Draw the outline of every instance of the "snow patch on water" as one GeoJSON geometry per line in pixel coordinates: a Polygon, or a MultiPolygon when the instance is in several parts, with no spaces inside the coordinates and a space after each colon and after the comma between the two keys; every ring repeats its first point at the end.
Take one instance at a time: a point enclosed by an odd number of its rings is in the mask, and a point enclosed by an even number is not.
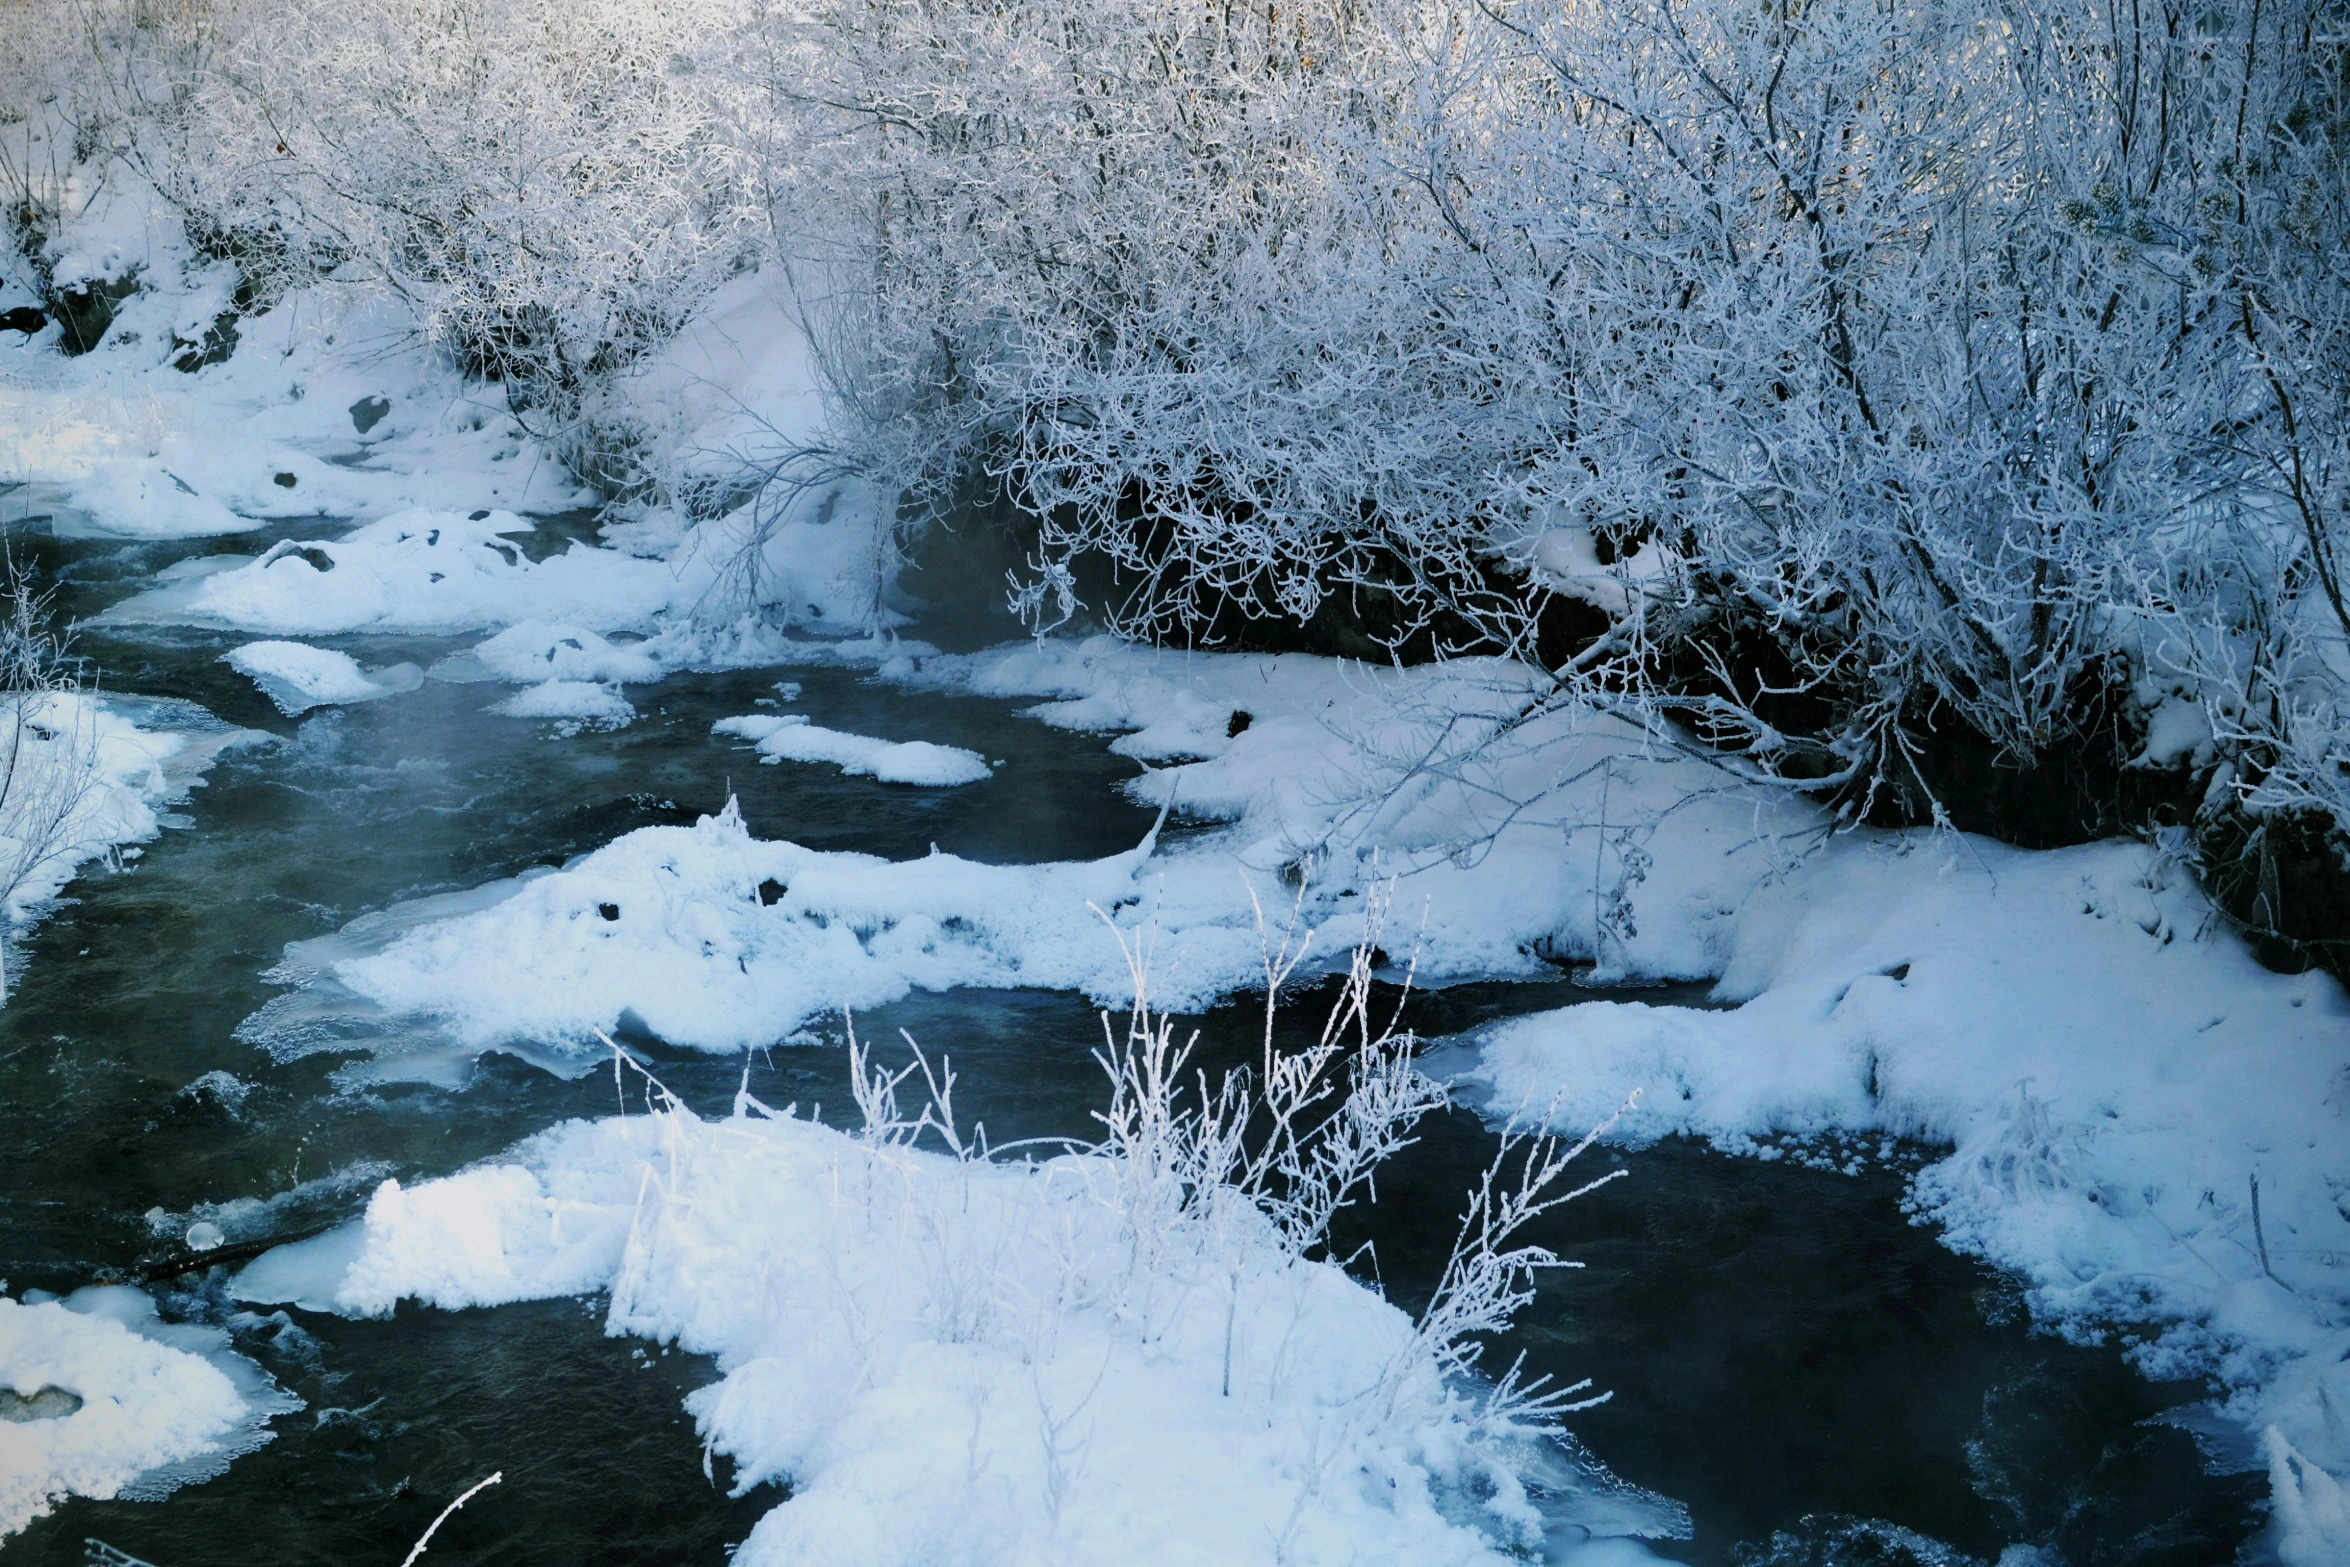
{"type": "Polygon", "coordinates": [[[153,1500],[222,1471],[234,1457],[270,1441],[267,1420],[301,1406],[251,1363],[231,1353],[224,1330],[162,1323],[150,1298],[133,1288],[116,1286],[84,1288],[63,1300],[0,1300],[0,1386],[27,1400],[55,1388],[80,1401],[66,1413],[0,1421],[0,1537],[19,1530],[69,1495],[153,1500]]]}
{"type": "Polygon", "coordinates": [[[616,688],[590,681],[551,679],[529,687],[491,706],[490,711],[508,717],[566,720],[565,733],[575,733],[582,725],[608,730],[624,727],[634,720],[637,711],[616,688]]]}
{"type": "Polygon", "coordinates": [[[713,725],[714,732],[753,741],[763,760],[829,763],[852,775],[873,777],[882,782],[948,788],[992,777],[993,768],[977,752],[924,741],[894,742],[822,728],[799,716],[752,715],[722,719],[713,725]]]}
{"type": "Polygon", "coordinates": [[[282,712],[292,717],[317,706],[360,703],[415,690],[423,684],[423,670],[410,662],[364,671],[349,654],[290,641],[262,641],[242,645],[224,656],[224,662],[254,681],[282,712]]]}

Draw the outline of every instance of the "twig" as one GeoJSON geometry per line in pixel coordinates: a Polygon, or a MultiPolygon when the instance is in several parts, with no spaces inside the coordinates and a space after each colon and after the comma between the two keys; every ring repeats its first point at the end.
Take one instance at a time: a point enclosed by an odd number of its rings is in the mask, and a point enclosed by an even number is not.
{"type": "Polygon", "coordinates": [[[400,1567],[411,1567],[423,1555],[430,1540],[444,1522],[474,1496],[484,1489],[502,1481],[502,1470],[477,1483],[449,1504],[421,1536],[400,1567]]]}

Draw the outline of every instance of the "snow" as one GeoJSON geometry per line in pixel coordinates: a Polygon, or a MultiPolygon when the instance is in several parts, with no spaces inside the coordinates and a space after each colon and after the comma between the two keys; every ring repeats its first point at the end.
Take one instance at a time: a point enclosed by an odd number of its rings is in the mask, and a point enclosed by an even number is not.
{"type": "Polygon", "coordinates": [[[551,679],[528,688],[493,705],[489,711],[510,717],[559,719],[606,729],[622,728],[635,719],[635,709],[615,688],[589,681],[551,679]]]}
{"type": "Polygon", "coordinates": [[[190,374],[172,364],[227,309],[237,281],[233,266],[204,259],[187,245],[182,217],[131,168],[118,161],[105,170],[88,207],[75,200],[51,258],[58,284],[137,274],[141,288],[120,303],[107,339],[91,354],[56,353],[54,328],[32,337],[0,333],[0,481],[34,485],[23,501],[70,510],[74,529],[134,537],[178,537],[239,531],[261,519],[388,514],[411,506],[470,507],[486,501],[520,511],[555,512],[593,499],[451,366],[411,347],[414,322],[397,303],[339,283],[291,291],[270,310],[238,321],[236,353],[190,374]],[[350,410],[366,399],[381,399],[390,411],[362,434],[350,410]]]}
{"type": "Polygon", "coordinates": [[[23,737],[6,798],[0,802],[0,868],[14,879],[0,910],[11,924],[21,924],[62,890],[82,864],[158,835],[164,823],[158,809],[184,799],[222,749],[263,738],[218,722],[191,704],[62,692],[27,697],[23,737]]]}
{"type": "Polygon", "coordinates": [[[2273,1511],[2278,1532],[2278,1559],[2283,1567],[2330,1567],[2350,1559],[2350,1489],[2311,1463],[2288,1443],[2273,1426],[2264,1433],[2264,1447],[2272,1483],[2273,1511]]]}
{"type": "Polygon", "coordinates": [[[468,650],[434,665],[432,678],[448,681],[499,680],[533,683],[554,680],[573,682],[648,683],[662,679],[673,667],[659,655],[668,644],[616,643],[582,626],[523,620],[468,650]]]}
{"type": "Polygon", "coordinates": [[[2148,846],[2116,843],[2037,853],[1972,839],[1854,833],[1746,901],[1723,923],[1722,1012],[1599,1000],[1483,1030],[1466,1077],[1495,1117],[1530,1115],[1576,1130],[1595,1124],[1636,1088],[1644,1097],[1616,1134],[1637,1142],[1681,1133],[1750,1152],[1776,1134],[1878,1133],[1951,1150],[1915,1177],[1912,1202],[1954,1248],[1982,1256],[2026,1279],[2036,1315],[2087,1338],[2123,1323],[2144,1339],[2132,1353],[2152,1376],[2216,1375],[2230,1392],[2229,1413],[2254,1431],[2273,1423],[2314,1463],[2350,1472],[2350,1435],[2325,1410],[2350,1408],[2350,1213],[2350,1002],[2329,976],[2270,974],[2212,916],[2187,871],[2148,846]]]}
{"type": "Polygon", "coordinates": [[[479,509],[472,512],[403,511],[332,540],[284,541],[244,565],[140,595],[98,617],[105,624],[190,623],[300,636],[360,632],[452,632],[505,626],[528,619],[576,621],[611,629],[649,624],[667,605],[677,583],[663,563],[579,544],[535,563],[507,535],[532,533],[537,525],[510,512],[479,509]]]}
{"type": "Polygon", "coordinates": [[[223,657],[230,666],[253,680],[280,710],[291,717],[316,706],[364,702],[417,689],[423,682],[423,672],[416,665],[404,663],[371,671],[363,670],[349,654],[289,641],[263,641],[242,645],[223,657]]]}
{"type": "Polygon", "coordinates": [[[920,741],[894,742],[819,727],[800,716],[751,715],[718,720],[713,731],[752,741],[765,761],[829,762],[848,774],[873,777],[883,782],[948,788],[979,781],[993,775],[987,760],[967,749],[920,741]]]}
{"type": "MultiPolygon", "coordinates": [[[[1222,1396],[1225,1288],[1187,1244],[1152,1245],[1124,1229],[1107,1160],[1069,1156],[1039,1164],[968,1162],[855,1138],[743,1098],[730,1118],[705,1122],[681,1110],[557,1126],[493,1163],[413,1186],[387,1181],[334,1246],[257,1260],[231,1287],[243,1299],[324,1299],[350,1315],[382,1315],[407,1298],[450,1310],[610,1290],[607,1328],[716,1357],[723,1378],[687,1399],[705,1443],[734,1460],[736,1493],[779,1480],[791,1488],[733,1556],[743,1567],[1071,1561],[1494,1564],[1541,1532],[1517,1471],[1538,1454],[1473,1438],[1457,1401],[1412,1354],[1409,1318],[1329,1264],[1284,1262],[1260,1249],[1236,1296],[1232,1396],[1222,1396]]],[[[1676,1532],[1676,1509],[1569,1474],[1551,1462],[1570,1536],[1676,1532]]]]}
{"type": "MultiPolygon", "coordinates": [[[[263,1423],[296,1405],[253,1366],[227,1353],[228,1334],[216,1329],[165,1326],[144,1293],[117,1286],[84,1288],[62,1302],[0,1299],[0,1387],[25,1400],[52,1388],[75,1396],[79,1407],[44,1418],[0,1420],[0,1538],[21,1529],[69,1495],[155,1499],[181,1483],[217,1472],[233,1456],[270,1439],[263,1423]]],[[[47,1408],[68,1403],[51,1395],[47,1408]]]]}
{"type": "Polygon", "coordinates": [[[88,479],[63,487],[60,498],[84,515],[88,531],[137,538],[185,538],[238,533],[260,525],[257,520],[237,515],[216,497],[198,491],[156,458],[130,458],[106,465],[88,479]]]}

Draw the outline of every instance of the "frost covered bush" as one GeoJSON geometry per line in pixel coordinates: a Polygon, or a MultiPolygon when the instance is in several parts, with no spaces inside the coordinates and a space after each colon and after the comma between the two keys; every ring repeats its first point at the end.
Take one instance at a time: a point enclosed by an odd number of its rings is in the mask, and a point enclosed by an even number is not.
{"type": "Polygon", "coordinates": [[[271,229],[315,267],[348,266],[409,300],[427,334],[477,374],[508,383],[518,402],[566,408],[589,378],[664,339],[739,258],[743,195],[713,134],[717,110],[697,79],[697,55],[732,8],[708,3],[559,5],[523,0],[446,0],[414,6],[371,0],[302,0],[251,15],[210,65],[199,88],[207,134],[229,155],[185,170],[182,189],[190,208],[218,231],[271,229]]]}
{"type": "Polygon", "coordinates": [[[1507,650],[1552,672],[1558,700],[1617,708],[1739,773],[1838,800],[1848,814],[1940,819],[1954,737],[2018,766],[2080,750],[2121,710],[2150,766],[2193,765],[2222,817],[2299,809],[2350,822],[2342,781],[2344,451],[2349,21],[2336,0],[2123,13],[2079,4],[1569,5],[987,5],[935,2],[816,7],[809,141],[839,149],[827,256],[836,387],[872,469],[934,509],[994,483],[1039,519],[1017,602],[1043,626],[1083,611],[1127,634],[1188,641],[1296,639],[1349,652],[1507,650]]]}
{"type": "MultiPolygon", "coordinates": [[[[71,696],[83,685],[80,667],[50,623],[48,598],[12,559],[0,567],[0,922],[11,921],[27,888],[43,886],[62,860],[68,864],[86,853],[76,819],[97,780],[97,738],[85,709],[71,696]]],[[[5,997],[5,978],[0,976],[0,999],[5,997]]]]}
{"type": "Polygon", "coordinates": [[[312,0],[159,5],[150,0],[64,0],[22,7],[26,26],[7,75],[35,108],[23,125],[63,119],[66,134],[4,161],[21,210],[54,229],[54,192],[67,180],[104,181],[118,157],[176,205],[200,251],[238,265],[248,307],[325,276],[388,289],[408,303],[423,334],[562,434],[587,384],[671,334],[699,300],[742,261],[755,181],[719,131],[727,116],[724,73],[705,78],[702,59],[747,12],[716,0],[562,6],[526,0],[312,0]]]}

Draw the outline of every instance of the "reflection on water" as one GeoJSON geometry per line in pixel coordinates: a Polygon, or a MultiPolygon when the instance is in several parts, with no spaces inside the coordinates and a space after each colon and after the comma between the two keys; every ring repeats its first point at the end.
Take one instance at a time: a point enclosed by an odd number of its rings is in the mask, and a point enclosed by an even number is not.
{"type": "MultiPolygon", "coordinates": [[[[229,1245],[308,1232],[352,1212],[378,1180],[453,1170],[566,1116],[605,1113],[612,1090],[495,1053],[433,1082],[351,1083],[352,1039],[280,1059],[238,1039],[238,1026],[279,994],[261,979],[287,948],[403,900],[455,894],[563,861],[641,825],[689,821],[734,792],[758,834],[903,858],[938,848],[986,861],[1094,857],[1131,846],[1151,819],[1115,792],[1133,765],[991,702],[894,692],[841,671],[797,671],[799,709],[820,724],[963,745],[1005,762],[992,780],[954,791],[905,790],[804,767],[765,767],[708,728],[771,692],[773,672],[684,677],[632,690],[633,726],[557,739],[546,724],[488,715],[497,688],[446,684],[290,721],[219,660],[235,636],[163,629],[83,638],[113,691],[184,699],[274,740],[225,754],[171,831],[122,874],[92,873],[33,938],[0,1031],[0,1271],[12,1288],[66,1289],[162,1263],[194,1221],[216,1225],[229,1245]]],[[[1635,1174],[1556,1215],[1545,1238],[1590,1267],[1554,1278],[1505,1352],[1569,1381],[1593,1375],[1616,1399],[1576,1421],[1584,1445],[1625,1479],[1687,1504],[1697,1532],[1672,1552],[1703,1563],[1903,1562],[1911,1538],[1989,1560],[2009,1541],[2040,1543],[2068,1565],[2225,1561],[2249,1529],[2252,1480],[2202,1475],[2185,1434],[2144,1420],[2184,1391],[2148,1388],[2116,1356],[2032,1335],[1999,1277],[1944,1252],[1900,1215],[1898,1174],[1835,1175],[1668,1145],[1620,1157],[1635,1174]]],[[[72,1502],[3,1547],[11,1561],[69,1563],[91,1535],[163,1567],[271,1559],[393,1563],[445,1502],[495,1468],[507,1475],[437,1536],[435,1553],[508,1563],[719,1562],[776,1494],[729,1499],[723,1465],[710,1477],[678,1398],[710,1373],[693,1358],[601,1336],[595,1301],[355,1322],[233,1308],[213,1274],[158,1282],[167,1315],[219,1325],[308,1406],[278,1421],[276,1442],[162,1504],[72,1502]]],[[[996,1139],[1092,1133],[1100,1025],[1080,998],[1019,992],[912,997],[869,1020],[876,1039],[902,1028],[955,1056],[963,1099],[996,1139]]],[[[1357,1216],[1365,1271],[1407,1305],[1429,1286],[1470,1174],[1490,1156],[1491,1136],[1472,1115],[1440,1116],[1357,1216]]],[[[183,558],[254,551],[315,521],[190,546],[16,536],[84,617],[183,558]]],[[[764,1100],[849,1108],[842,1052],[821,1041],[756,1055],[751,1090],[764,1100]]],[[[1562,986],[1476,986],[1414,1001],[1415,1023],[1431,1034],[1577,997],[1562,986]]],[[[730,1102],[744,1065],[643,1044],[657,1072],[706,1112],[730,1102]]],[[[370,663],[435,663],[469,638],[328,639],[370,663]]],[[[1243,1005],[1205,1019],[1210,1057],[1247,1051],[1257,1016],[1243,1005]]]]}

